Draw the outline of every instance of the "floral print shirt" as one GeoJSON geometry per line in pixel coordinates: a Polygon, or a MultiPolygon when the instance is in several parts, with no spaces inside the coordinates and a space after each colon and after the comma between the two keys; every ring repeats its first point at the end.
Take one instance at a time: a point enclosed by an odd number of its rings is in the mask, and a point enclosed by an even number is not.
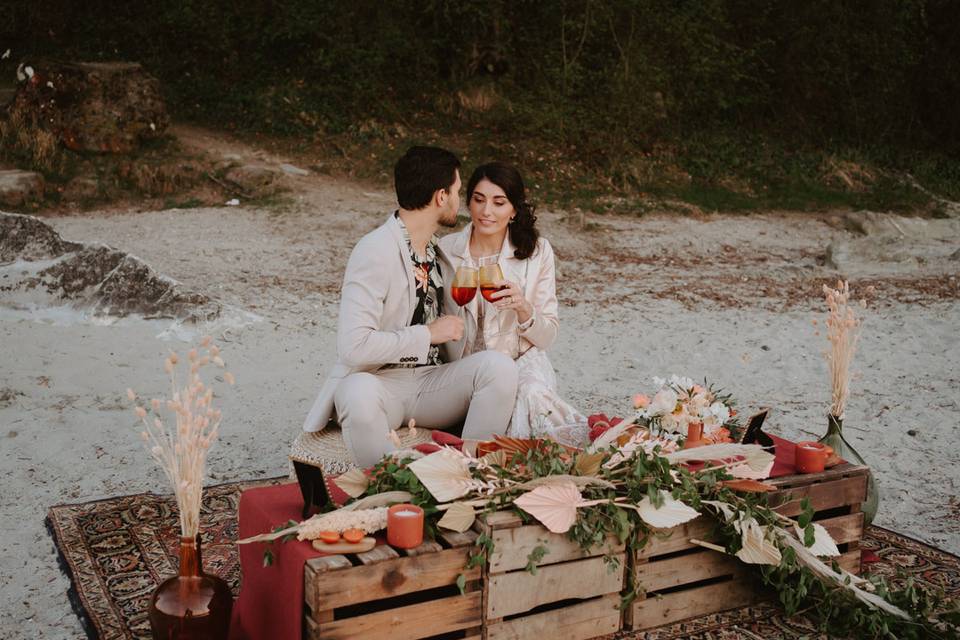
{"type": "MultiPolygon", "coordinates": [[[[435,233],[427,244],[425,256],[418,256],[412,244],[408,231],[397,211],[395,216],[400,226],[409,251],[415,278],[417,303],[409,326],[421,324],[426,325],[439,318],[442,312],[443,296],[443,277],[438,256],[438,237],[435,233]]],[[[430,345],[425,365],[410,364],[401,366],[420,366],[441,364],[439,345],[430,345]]]]}

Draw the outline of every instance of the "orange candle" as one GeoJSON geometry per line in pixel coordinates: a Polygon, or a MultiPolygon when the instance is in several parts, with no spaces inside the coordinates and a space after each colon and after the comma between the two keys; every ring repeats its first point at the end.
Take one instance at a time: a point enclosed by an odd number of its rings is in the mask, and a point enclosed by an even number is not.
{"type": "Polygon", "coordinates": [[[825,468],[825,463],[827,459],[832,451],[829,446],[816,442],[801,442],[796,444],[795,453],[795,466],[797,471],[801,474],[822,472],[825,468]]]}
{"type": "Polygon", "coordinates": [[[387,542],[392,546],[407,549],[418,547],[423,543],[424,513],[420,507],[410,504],[398,504],[392,506],[388,509],[387,528],[387,542]]]}

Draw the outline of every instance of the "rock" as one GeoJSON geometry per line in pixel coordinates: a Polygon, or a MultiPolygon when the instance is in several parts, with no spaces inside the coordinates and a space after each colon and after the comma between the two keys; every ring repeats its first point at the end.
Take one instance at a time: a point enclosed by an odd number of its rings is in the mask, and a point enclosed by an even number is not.
{"type": "Polygon", "coordinates": [[[78,176],[69,181],[64,187],[61,196],[64,200],[75,202],[79,202],[92,200],[98,197],[100,189],[99,183],[97,179],[89,176],[78,176]]]}
{"type": "Polygon", "coordinates": [[[238,187],[249,197],[267,195],[273,193],[276,189],[276,182],[279,175],[277,171],[272,168],[261,165],[242,165],[230,169],[225,173],[224,178],[238,187]]]}
{"type": "Polygon", "coordinates": [[[285,173],[290,175],[303,176],[309,176],[310,172],[304,169],[297,167],[293,165],[284,163],[280,165],[280,169],[285,173]]]}
{"type": "Polygon", "coordinates": [[[159,81],[145,72],[139,64],[120,62],[82,63],[67,63],[48,60],[36,60],[29,63],[35,73],[20,82],[7,112],[11,121],[25,127],[44,130],[55,135],[64,146],[75,151],[115,153],[128,153],[138,148],[143,141],[160,137],[170,122],[160,90],[159,81]]]}
{"type": "Polygon", "coordinates": [[[154,271],[139,259],[107,246],[64,242],[51,227],[35,217],[0,213],[0,262],[20,261],[13,282],[4,279],[0,292],[8,296],[19,296],[33,304],[59,305],[66,301],[75,307],[89,310],[100,316],[122,316],[137,314],[150,318],[164,317],[190,321],[202,321],[216,318],[222,312],[220,303],[202,294],[186,290],[177,282],[154,271]]]}
{"type": "Polygon", "coordinates": [[[44,179],[39,173],[17,170],[5,170],[0,172],[0,205],[19,207],[29,202],[42,200],[44,191],[44,179]]]}
{"type": "Polygon", "coordinates": [[[914,217],[908,217],[868,211],[861,211],[846,214],[845,219],[847,228],[862,235],[903,239],[907,238],[924,240],[929,239],[937,240],[945,238],[957,237],[960,233],[960,220],[954,219],[933,219],[914,217]]]}
{"type": "Polygon", "coordinates": [[[33,216],[4,213],[0,212],[0,264],[20,260],[33,261],[53,258],[82,247],[77,243],[64,241],[50,226],[33,216]]]}
{"type": "Polygon", "coordinates": [[[960,260],[960,249],[958,249],[951,253],[948,257],[949,260],[956,261],[960,260]]]}
{"type": "Polygon", "coordinates": [[[917,431],[913,429],[909,429],[907,432],[908,435],[916,437],[915,436],[917,435],[917,431]]]}

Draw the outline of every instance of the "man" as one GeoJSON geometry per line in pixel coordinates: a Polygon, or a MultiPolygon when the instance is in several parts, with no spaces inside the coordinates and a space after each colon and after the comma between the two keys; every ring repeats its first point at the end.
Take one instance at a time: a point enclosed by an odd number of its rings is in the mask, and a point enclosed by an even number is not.
{"type": "Polygon", "coordinates": [[[394,449],[389,432],[413,419],[421,426],[440,429],[464,422],[463,437],[481,439],[505,433],[514,407],[517,383],[517,365],[508,357],[496,351],[482,351],[455,362],[443,363],[443,345],[463,338],[463,319],[444,313],[443,270],[452,268],[437,246],[436,229],[455,226],[460,202],[459,160],[451,152],[431,147],[411,147],[395,166],[395,187],[400,208],[383,225],[362,238],[352,252],[344,275],[338,329],[338,360],[305,421],[304,430],[309,432],[323,429],[334,410],[355,461],[362,468],[370,467],[394,449]]]}

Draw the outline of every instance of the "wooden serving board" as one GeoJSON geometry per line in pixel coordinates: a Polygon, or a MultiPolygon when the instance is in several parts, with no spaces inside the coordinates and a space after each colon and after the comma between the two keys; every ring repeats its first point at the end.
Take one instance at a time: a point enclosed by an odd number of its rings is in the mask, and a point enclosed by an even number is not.
{"type": "Polygon", "coordinates": [[[350,543],[342,540],[336,543],[326,543],[318,539],[312,541],[312,546],[318,551],[331,554],[354,553],[363,553],[372,550],[376,545],[376,540],[372,537],[365,537],[357,543],[350,543]]]}

